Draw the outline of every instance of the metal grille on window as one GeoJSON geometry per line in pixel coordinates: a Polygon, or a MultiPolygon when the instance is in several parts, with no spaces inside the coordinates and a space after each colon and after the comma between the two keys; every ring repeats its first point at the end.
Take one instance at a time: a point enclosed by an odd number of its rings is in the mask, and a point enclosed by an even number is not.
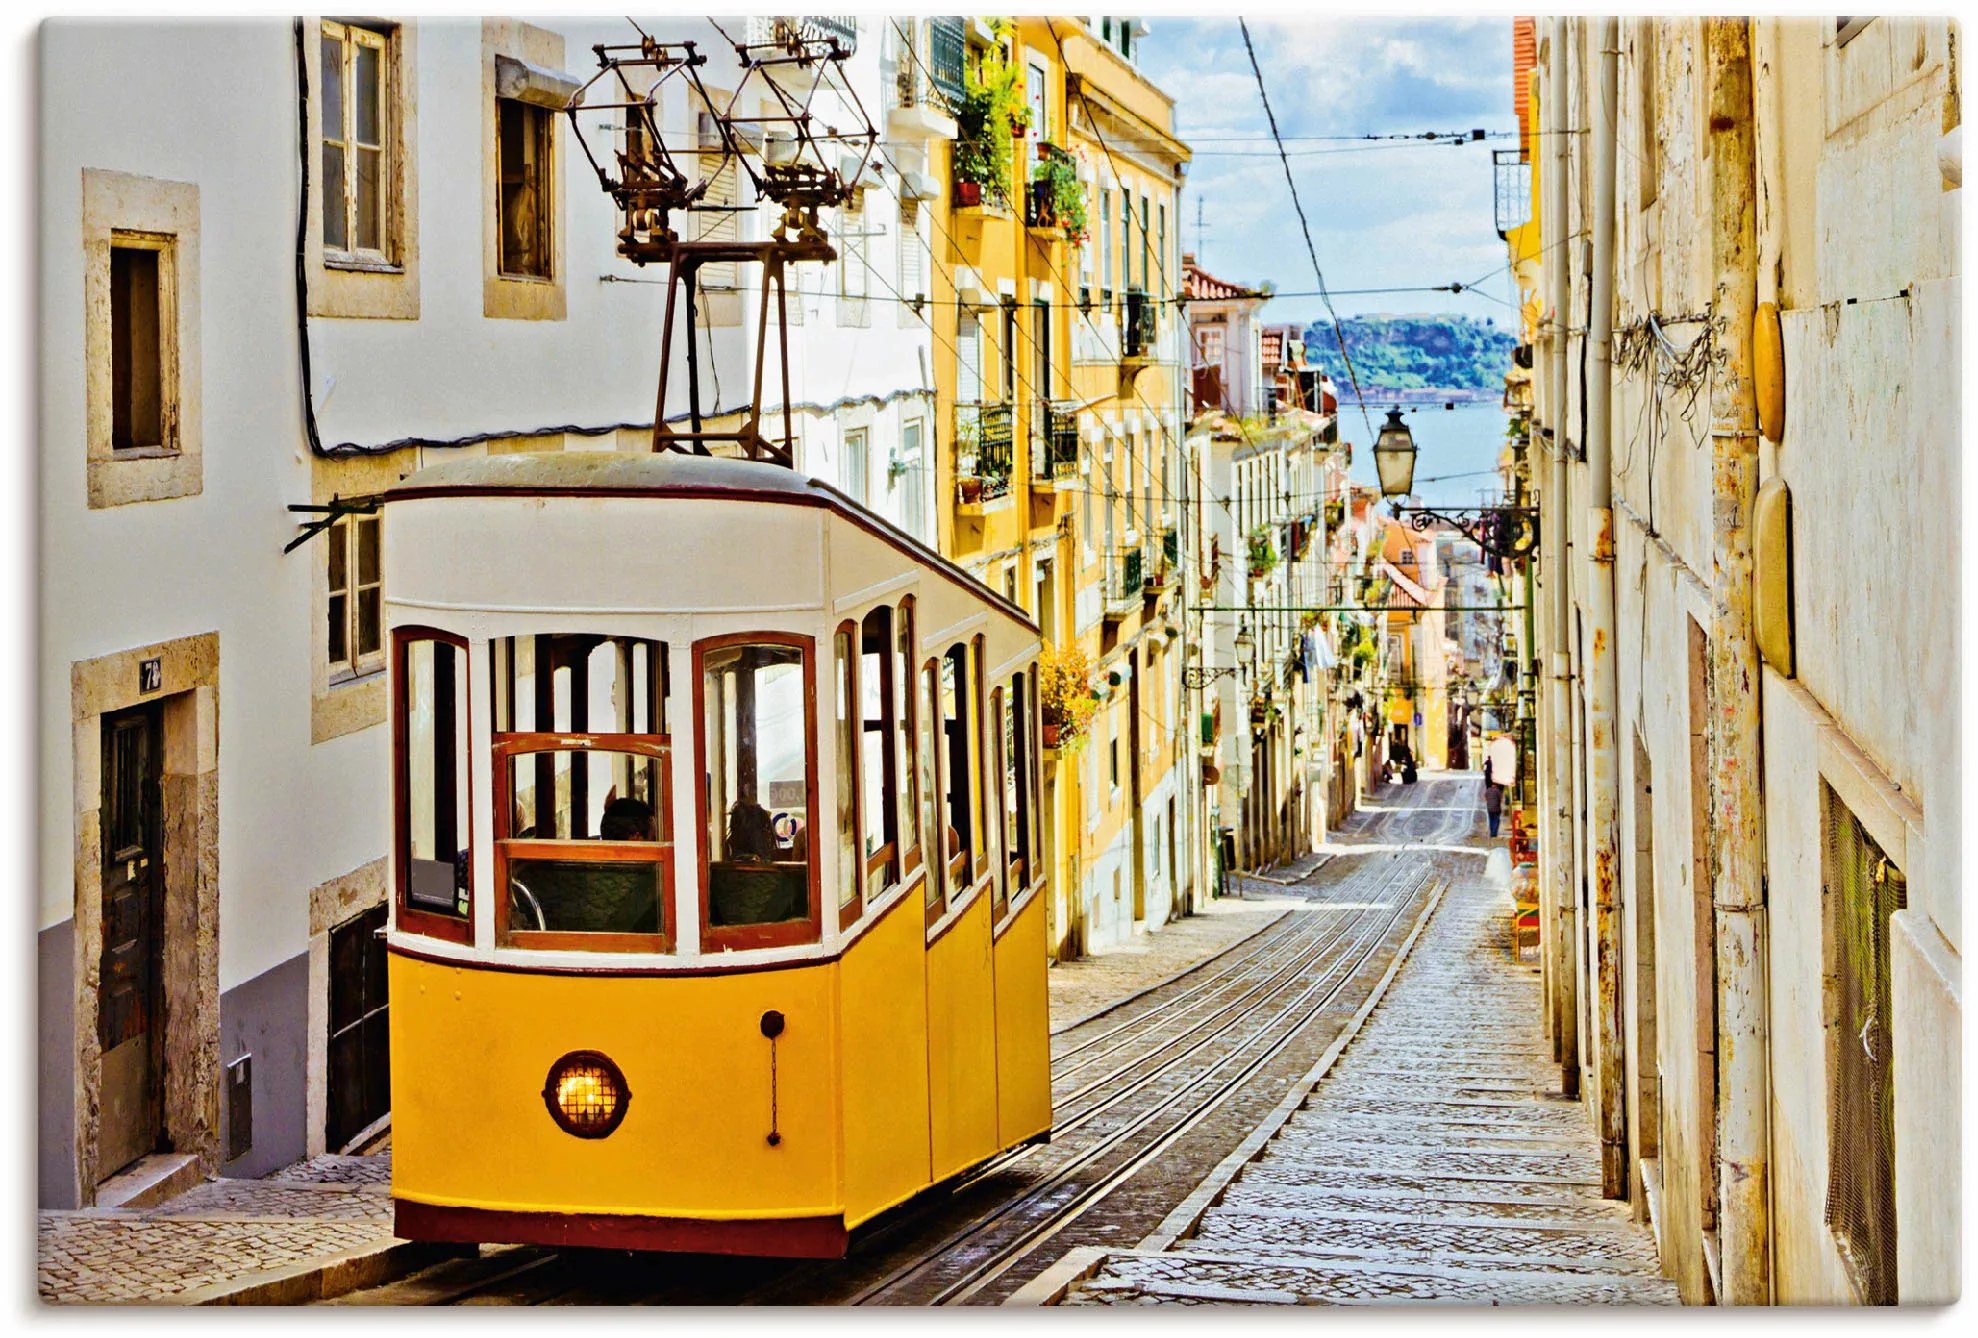
{"type": "Polygon", "coordinates": [[[1832,792],[1828,791],[1826,872],[1833,1012],[1830,1019],[1829,1160],[1825,1216],[1864,1304],[1893,1304],[1897,1301],[1893,1085],[1889,925],[1891,914],[1906,907],[1906,880],[1860,822],[1832,792]]]}

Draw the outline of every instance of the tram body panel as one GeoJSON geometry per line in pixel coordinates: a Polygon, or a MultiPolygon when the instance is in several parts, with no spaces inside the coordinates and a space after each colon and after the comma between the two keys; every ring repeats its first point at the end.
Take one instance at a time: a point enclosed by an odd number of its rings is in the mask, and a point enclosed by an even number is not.
{"type": "Polygon", "coordinates": [[[998,1116],[998,1140],[1003,1146],[1017,1144],[1049,1129],[1052,1123],[1046,936],[1043,896],[1039,893],[1019,906],[994,942],[998,1116]]]}
{"type": "Polygon", "coordinates": [[[434,1206],[552,1214],[630,1214],[711,1220],[839,1215],[836,965],[718,975],[564,975],[454,967],[395,953],[391,958],[393,1067],[402,1075],[446,1075],[448,1080],[394,1083],[394,1197],[434,1206]],[[543,1091],[552,1063],[580,1049],[602,1052],[621,1068],[630,1096],[623,1122],[608,1138],[571,1138],[546,1115],[543,1091]],[[771,1145],[770,1047],[757,1021],[770,1008],[783,1013],[786,1028],[776,1042],[776,1145],[771,1145]]]}
{"type": "MultiPolygon", "coordinates": [[[[984,788],[962,830],[997,821],[1000,727],[1034,735],[1035,721],[1004,722],[991,706],[1030,698],[1039,636],[1023,612],[829,489],[770,466],[671,454],[461,460],[425,470],[391,493],[384,548],[394,728],[391,979],[395,1202],[407,1238],[809,1256],[842,1255],[849,1228],[1049,1127],[1048,1020],[1040,897],[1023,900],[997,942],[988,887],[949,892],[930,927],[923,881],[952,840],[949,808],[947,739],[922,687],[940,663],[967,661],[967,784],[984,788]],[[839,756],[846,735],[835,712],[844,672],[864,703],[873,644],[889,645],[907,674],[881,712],[901,741],[877,813],[916,812],[917,855],[890,824],[878,845],[861,832],[865,884],[906,882],[874,911],[844,887],[839,756]],[[550,924],[534,892],[516,900],[526,867],[548,878],[556,914],[613,859],[662,910],[656,927],[550,924]],[[631,1095],[609,1129],[580,1134],[551,1069],[583,1051],[609,1059],[631,1095]],[[807,867],[809,920],[730,918],[748,866],[781,880],[807,867]],[[801,648],[803,686],[713,687],[712,675],[787,673],[787,661],[720,658],[735,645],[801,648]],[[770,810],[780,853],[709,854],[735,843],[737,798],[770,810]],[[603,809],[628,796],[650,802],[643,834],[606,836],[603,809]],[[848,623],[870,641],[840,670],[835,640],[848,623]],[[438,775],[460,778],[459,838],[435,825],[456,803],[438,775]],[[712,860],[719,861],[723,910],[714,910],[712,860]],[[772,1011],[784,1019],[773,1047],[764,1030],[772,1011]]],[[[999,825],[972,860],[1001,862],[999,825]]],[[[858,814],[868,817],[861,742],[858,814]]]]}
{"type": "Polygon", "coordinates": [[[842,1114],[845,1156],[844,1211],[848,1228],[911,1197],[931,1182],[928,1068],[929,1029],[920,884],[916,880],[892,906],[881,909],[879,922],[848,948],[839,965],[842,1026],[842,1114]]]}
{"type": "Polygon", "coordinates": [[[957,914],[955,922],[927,948],[925,961],[930,1029],[928,1053],[934,1181],[942,1180],[997,1152],[995,981],[990,941],[989,898],[985,891],[957,914]]]}

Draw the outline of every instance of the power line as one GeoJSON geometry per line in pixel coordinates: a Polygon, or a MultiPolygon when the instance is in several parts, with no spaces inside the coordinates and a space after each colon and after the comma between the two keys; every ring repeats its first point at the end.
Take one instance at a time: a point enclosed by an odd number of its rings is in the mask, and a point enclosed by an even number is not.
{"type": "Polygon", "coordinates": [[[1307,218],[1298,194],[1289,159],[1285,153],[1246,22],[1239,15],[1239,25],[1272,136],[1275,141],[1312,265],[1319,285],[1319,292],[1332,319],[1340,353],[1347,369],[1371,444],[1376,437],[1338,315],[1332,303],[1316,253],[1307,218]]]}

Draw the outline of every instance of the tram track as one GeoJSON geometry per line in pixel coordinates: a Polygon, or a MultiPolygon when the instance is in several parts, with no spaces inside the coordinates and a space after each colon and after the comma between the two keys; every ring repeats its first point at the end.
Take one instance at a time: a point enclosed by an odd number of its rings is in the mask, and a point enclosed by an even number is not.
{"type": "MultiPolygon", "coordinates": [[[[1210,959],[1210,974],[1161,985],[1148,1006],[1122,1021],[1098,1014],[1072,1029],[1054,1059],[1054,1142],[1007,1150],[860,1231],[845,1260],[792,1261],[693,1256],[661,1257],[523,1247],[459,1263],[452,1285],[433,1277],[412,1303],[475,1305],[616,1304],[965,1304],[995,1299],[1091,1232],[1094,1208],[1120,1198],[1132,1203],[1151,1192],[1142,1177],[1168,1175],[1163,1158],[1217,1136],[1216,1124],[1240,1120],[1260,1076],[1337,1008],[1413,907],[1423,904],[1438,861],[1407,850],[1346,852],[1356,865],[1343,874],[1336,861],[1323,893],[1227,960],[1210,959]],[[1135,1057],[1094,1077],[1084,1076],[1129,1049],[1135,1057]],[[1094,1035],[1078,1036],[1092,1022],[1103,1023],[1094,1035]]],[[[1345,839],[1354,844],[1443,842],[1454,836],[1455,812],[1424,813],[1418,802],[1387,809],[1345,839]]]]}

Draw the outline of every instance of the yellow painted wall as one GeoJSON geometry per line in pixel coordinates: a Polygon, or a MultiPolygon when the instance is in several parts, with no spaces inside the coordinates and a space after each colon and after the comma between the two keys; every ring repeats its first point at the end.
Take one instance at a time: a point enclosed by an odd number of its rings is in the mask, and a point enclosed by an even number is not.
{"type": "Polygon", "coordinates": [[[996,1072],[995,984],[991,952],[988,897],[980,896],[962,913],[960,921],[926,951],[928,1011],[932,1042],[928,1050],[933,1176],[938,1182],[997,1151],[997,1101],[994,1083],[983,1078],[996,1072]]]}
{"type": "Polygon", "coordinates": [[[1040,894],[1022,908],[994,945],[995,992],[998,1001],[996,1055],[999,1142],[1007,1147],[1050,1128],[1052,1117],[1050,1084],[1049,1023],[1044,898],[1040,894]]]}
{"type": "Polygon", "coordinates": [[[390,958],[394,1195],[423,1203],[508,1210],[654,1214],[713,1219],[813,1216],[840,1212],[835,964],[771,972],[671,977],[553,976],[458,968],[394,955],[390,958]],[[541,1092],[553,1061],[576,1049],[598,1049],[621,1066],[633,1097],[623,1124],[612,1136],[591,1141],[562,1133],[545,1110],[541,1092]],[[759,1033],[760,1014],[773,1007],[787,1018],[777,1055],[780,1146],[769,1147],[770,1043],[759,1033]]]}
{"type": "Polygon", "coordinates": [[[845,1201],[848,1227],[905,1199],[931,1181],[927,1048],[928,1042],[924,935],[920,890],[916,887],[844,955],[838,972],[843,1028],[843,1118],[845,1133],[845,1201]]]}

